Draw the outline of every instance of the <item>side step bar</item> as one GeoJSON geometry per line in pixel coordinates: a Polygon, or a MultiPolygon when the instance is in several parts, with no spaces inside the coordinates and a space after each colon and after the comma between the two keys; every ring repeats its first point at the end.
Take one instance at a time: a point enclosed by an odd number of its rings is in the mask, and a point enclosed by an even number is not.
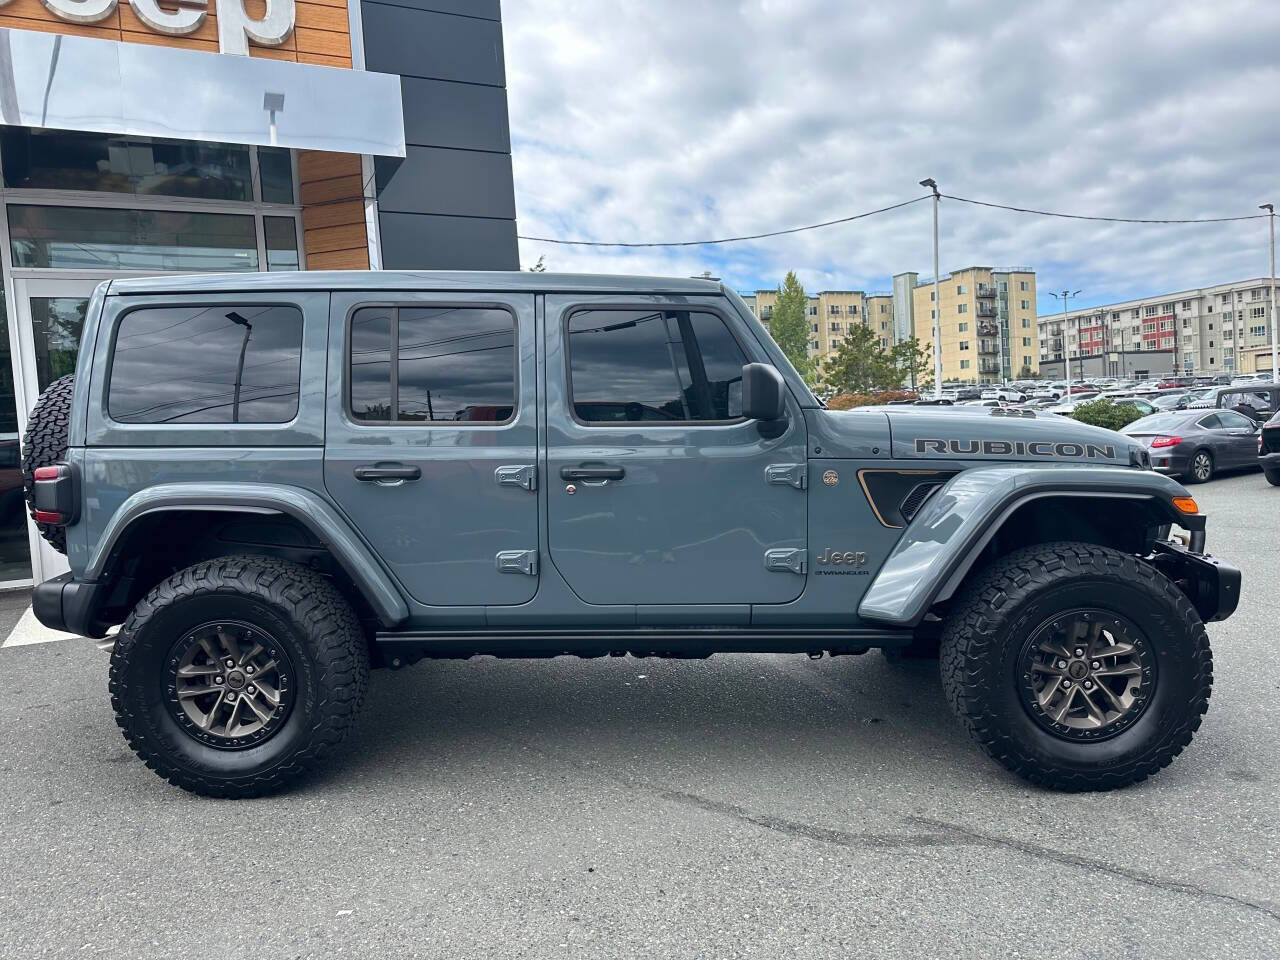
{"type": "Polygon", "coordinates": [[[436,631],[378,632],[375,637],[376,656],[382,665],[403,666],[424,658],[467,658],[479,655],[515,658],[542,658],[566,655],[585,657],[616,656],[704,658],[716,653],[738,652],[859,654],[873,647],[897,647],[912,642],[914,630],[806,627],[796,628],[759,627],[630,627],[622,628],[566,629],[466,629],[446,628],[436,631]]]}

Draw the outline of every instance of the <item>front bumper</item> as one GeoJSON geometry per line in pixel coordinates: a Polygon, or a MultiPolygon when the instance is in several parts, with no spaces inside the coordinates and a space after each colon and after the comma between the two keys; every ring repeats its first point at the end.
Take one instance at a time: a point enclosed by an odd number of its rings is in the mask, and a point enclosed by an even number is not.
{"type": "Polygon", "coordinates": [[[104,636],[109,625],[98,623],[97,614],[102,609],[105,596],[105,584],[76,580],[71,573],[66,573],[34,586],[32,597],[32,606],[35,617],[43,625],[51,629],[99,639],[104,636]]]}
{"type": "Polygon", "coordinates": [[[1193,552],[1182,545],[1166,541],[1157,541],[1148,561],[1177,584],[1189,598],[1204,622],[1213,622],[1228,619],[1236,609],[1240,598],[1241,573],[1239,569],[1211,556],[1193,552]]]}

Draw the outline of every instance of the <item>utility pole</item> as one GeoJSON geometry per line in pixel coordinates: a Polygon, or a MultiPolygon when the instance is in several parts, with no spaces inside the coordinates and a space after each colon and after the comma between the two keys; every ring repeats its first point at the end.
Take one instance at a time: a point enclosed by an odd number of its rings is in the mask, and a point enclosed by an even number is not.
{"type": "Polygon", "coordinates": [[[1066,374],[1066,397],[1070,401],[1072,380],[1070,363],[1071,359],[1070,354],[1068,323],[1067,319],[1068,299],[1079,296],[1081,289],[1073,292],[1063,290],[1061,294],[1051,291],[1051,295],[1062,301],[1063,311],[1064,363],[1066,374]]]}
{"type": "Polygon", "coordinates": [[[934,306],[932,311],[934,316],[933,335],[934,368],[935,376],[935,399],[942,399],[942,369],[940,332],[941,314],[941,306],[939,288],[939,229],[938,224],[940,193],[935,180],[930,177],[919,182],[921,186],[932,188],[933,198],[933,267],[934,306]]]}
{"type": "Polygon", "coordinates": [[[1278,364],[1277,335],[1277,322],[1280,318],[1277,303],[1276,260],[1275,253],[1275,212],[1273,203],[1260,205],[1260,209],[1265,209],[1268,213],[1270,232],[1270,274],[1271,278],[1269,319],[1271,346],[1272,380],[1273,384],[1280,384],[1280,364],[1278,364]]]}

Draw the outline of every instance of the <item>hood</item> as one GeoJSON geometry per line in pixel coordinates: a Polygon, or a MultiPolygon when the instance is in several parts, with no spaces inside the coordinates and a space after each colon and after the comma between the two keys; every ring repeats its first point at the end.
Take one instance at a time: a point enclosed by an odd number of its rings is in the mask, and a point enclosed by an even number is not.
{"type": "Polygon", "coordinates": [[[1057,414],[1002,410],[998,408],[955,408],[923,406],[886,407],[891,430],[893,457],[907,459],[1094,463],[1125,466],[1145,464],[1146,456],[1142,444],[1117,432],[1083,423],[1057,414]]]}

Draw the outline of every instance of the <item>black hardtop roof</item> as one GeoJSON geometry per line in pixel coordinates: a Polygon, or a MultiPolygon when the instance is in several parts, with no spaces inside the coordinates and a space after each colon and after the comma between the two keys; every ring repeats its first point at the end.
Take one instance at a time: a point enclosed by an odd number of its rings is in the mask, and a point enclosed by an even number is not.
{"type": "Polygon", "coordinates": [[[612,275],[539,273],[527,271],[289,271],[217,274],[163,275],[110,281],[108,295],[238,292],[263,293],[310,290],[502,292],[705,295],[722,293],[721,282],[702,279],[612,275]]]}

